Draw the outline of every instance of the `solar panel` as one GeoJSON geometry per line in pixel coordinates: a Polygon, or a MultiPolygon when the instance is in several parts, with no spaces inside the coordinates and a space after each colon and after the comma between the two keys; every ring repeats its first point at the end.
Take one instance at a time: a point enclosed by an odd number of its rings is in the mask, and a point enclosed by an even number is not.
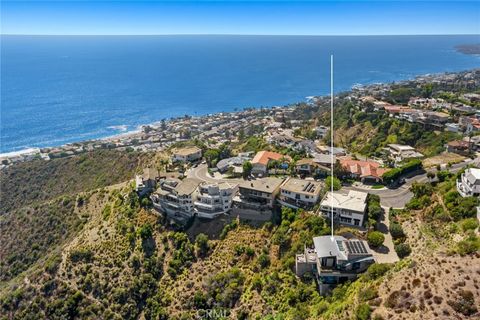
{"type": "Polygon", "coordinates": [[[359,241],[345,241],[346,246],[348,251],[353,254],[367,254],[368,252],[363,242],[359,241]]]}

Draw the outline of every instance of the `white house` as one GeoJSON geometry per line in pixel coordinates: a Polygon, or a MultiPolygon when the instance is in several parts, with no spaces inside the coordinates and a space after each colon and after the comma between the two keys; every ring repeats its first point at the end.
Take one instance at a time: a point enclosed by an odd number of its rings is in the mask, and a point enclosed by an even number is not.
{"type": "Polygon", "coordinates": [[[197,198],[194,203],[194,210],[198,217],[211,219],[228,212],[232,206],[232,200],[238,190],[238,185],[224,182],[222,183],[210,183],[204,182],[200,184],[198,189],[197,198]]]}
{"type": "Polygon", "coordinates": [[[290,207],[296,209],[300,208],[307,209],[312,208],[319,200],[320,195],[322,187],[322,183],[314,181],[310,181],[301,179],[293,178],[289,178],[284,182],[280,188],[279,203],[285,206],[290,207]]]}
{"type": "Polygon", "coordinates": [[[396,162],[402,162],[405,160],[422,158],[423,156],[424,155],[418,152],[412,147],[407,145],[393,144],[388,144],[388,148],[386,148],[390,155],[395,161],[396,162]]]}
{"type": "Polygon", "coordinates": [[[327,192],[321,203],[321,213],[329,219],[331,216],[333,204],[333,219],[343,224],[357,226],[362,226],[364,221],[365,214],[367,206],[367,199],[368,193],[350,190],[346,193],[341,191],[327,192]]]}
{"type": "Polygon", "coordinates": [[[191,217],[195,214],[194,207],[194,202],[197,198],[197,189],[202,180],[191,178],[187,178],[183,180],[175,179],[167,179],[161,182],[160,186],[151,197],[154,207],[158,210],[165,213],[170,216],[182,216],[191,217]]]}
{"type": "Polygon", "coordinates": [[[476,168],[468,168],[461,176],[459,180],[457,180],[457,189],[462,197],[473,196],[480,196],[480,169],[476,168]]]}
{"type": "Polygon", "coordinates": [[[176,149],[173,152],[172,158],[172,162],[191,162],[199,160],[202,158],[202,150],[199,148],[195,146],[191,147],[188,147],[176,149]]]}

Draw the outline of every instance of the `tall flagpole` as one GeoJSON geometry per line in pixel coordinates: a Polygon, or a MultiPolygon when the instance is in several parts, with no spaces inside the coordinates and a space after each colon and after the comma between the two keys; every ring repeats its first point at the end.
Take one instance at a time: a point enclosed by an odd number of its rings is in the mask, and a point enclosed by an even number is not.
{"type": "Polygon", "coordinates": [[[330,58],[331,67],[330,69],[331,75],[330,79],[331,83],[331,90],[330,95],[331,93],[330,116],[331,120],[330,118],[331,147],[331,151],[330,149],[331,155],[331,236],[333,242],[334,236],[333,224],[334,214],[334,203],[333,199],[334,183],[334,154],[333,149],[334,145],[333,138],[334,137],[333,132],[334,129],[333,124],[333,107],[334,103],[333,82],[333,53],[330,58]]]}

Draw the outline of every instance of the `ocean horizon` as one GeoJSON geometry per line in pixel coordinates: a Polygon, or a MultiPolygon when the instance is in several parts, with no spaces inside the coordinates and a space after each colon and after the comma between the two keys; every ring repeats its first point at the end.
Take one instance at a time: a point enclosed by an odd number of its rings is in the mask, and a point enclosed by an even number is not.
{"type": "Polygon", "coordinates": [[[1,35],[1,90],[0,153],[13,152],[34,147],[49,147],[87,140],[107,137],[134,130],[140,126],[183,115],[199,116],[214,113],[240,110],[246,107],[262,107],[281,106],[303,101],[308,97],[328,94],[330,86],[330,54],[335,54],[335,92],[347,91],[355,84],[383,83],[408,79],[424,74],[462,71],[480,67],[480,56],[463,54],[455,49],[456,45],[480,43],[480,35],[435,36],[188,36],[25,36],[1,35]]]}

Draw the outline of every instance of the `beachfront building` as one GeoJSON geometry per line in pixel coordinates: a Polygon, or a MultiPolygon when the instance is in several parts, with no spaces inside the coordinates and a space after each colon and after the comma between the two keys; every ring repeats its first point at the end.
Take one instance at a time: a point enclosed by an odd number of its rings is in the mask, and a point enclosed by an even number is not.
{"type": "Polygon", "coordinates": [[[468,168],[461,176],[457,182],[457,190],[462,197],[475,196],[477,197],[480,196],[480,169],[476,168],[468,168]]]}
{"type": "Polygon", "coordinates": [[[363,226],[367,206],[367,199],[368,193],[350,190],[346,192],[342,191],[327,192],[320,205],[321,214],[328,218],[332,217],[331,216],[333,204],[333,220],[343,224],[353,226],[363,226]]]}
{"type": "Polygon", "coordinates": [[[369,266],[375,262],[373,255],[366,241],[355,239],[347,239],[341,236],[322,236],[313,238],[313,248],[309,248],[305,247],[304,252],[296,255],[295,270],[297,276],[302,276],[309,271],[316,277],[320,292],[323,295],[327,294],[333,287],[339,284],[356,279],[360,273],[364,272],[369,266]]]}
{"type": "Polygon", "coordinates": [[[174,150],[172,156],[172,162],[192,162],[200,160],[202,157],[202,150],[195,146],[191,146],[193,147],[189,147],[179,148],[174,150]]]}
{"type": "Polygon", "coordinates": [[[351,178],[360,180],[363,182],[381,182],[383,173],[384,173],[389,169],[385,168],[381,168],[379,163],[375,161],[366,161],[354,160],[350,158],[344,158],[339,160],[341,165],[351,178]]]}
{"type": "Polygon", "coordinates": [[[422,153],[417,152],[414,148],[408,145],[392,144],[388,144],[386,150],[391,158],[396,162],[394,163],[400,163],[407,160],[415,159],[419,159],[424,157],[422,153]]]}
{"type": "Polygon", "coordinates": [[[154,208],[166,214],[171,217],[183,217],[190,218],[195,214],[194,203],[197,198],[197,190],[201,180],[193,178],[187,178],[183,180],[173,178],[161,181],[160,186],[152,195],[151,198],[154,208]]]}
{"type": "Polygon", "coordinates": [[[236,194],[238,190],[238,185],[236,184],[224,182],[220,183],[214,183],[202,182],[198,187],[197,197],[194,203],[194,211],[198,217],[211,219],[223,214],[225,214],[231,210],[233,198],[236,194]]]}
{"type": "Polygon", "coordinates": [[[252,164],[252,169],[251,173],[256,176],[266,176],[268,171],[268,166],[271,161],[278,161],[284,158],[285,158],[285,156],[281,154],[269,151],[259,151],[255,156],[251,162],[252,164]]]}
{"type": "Polygon", "coordinates": [[[153,168],[144,168],[143,173],[138,175],[135,175],[135,189],[138,193],[142,195],[149,192],[153,191],[155,189],[156,185],[159,180],[159,174],[157,169],[153,168]]]}
{"type": "Polygon", "coordinates": [[[301,179],[293,178],[289,178],[281,185],[280,190],[279,198],[278,200],[281,205],[296,209],[302,208],[303,209],[312,209],[315,204],[319,202],[320,195],[322,188],[322,182],[310,181],[301,179]]]}

